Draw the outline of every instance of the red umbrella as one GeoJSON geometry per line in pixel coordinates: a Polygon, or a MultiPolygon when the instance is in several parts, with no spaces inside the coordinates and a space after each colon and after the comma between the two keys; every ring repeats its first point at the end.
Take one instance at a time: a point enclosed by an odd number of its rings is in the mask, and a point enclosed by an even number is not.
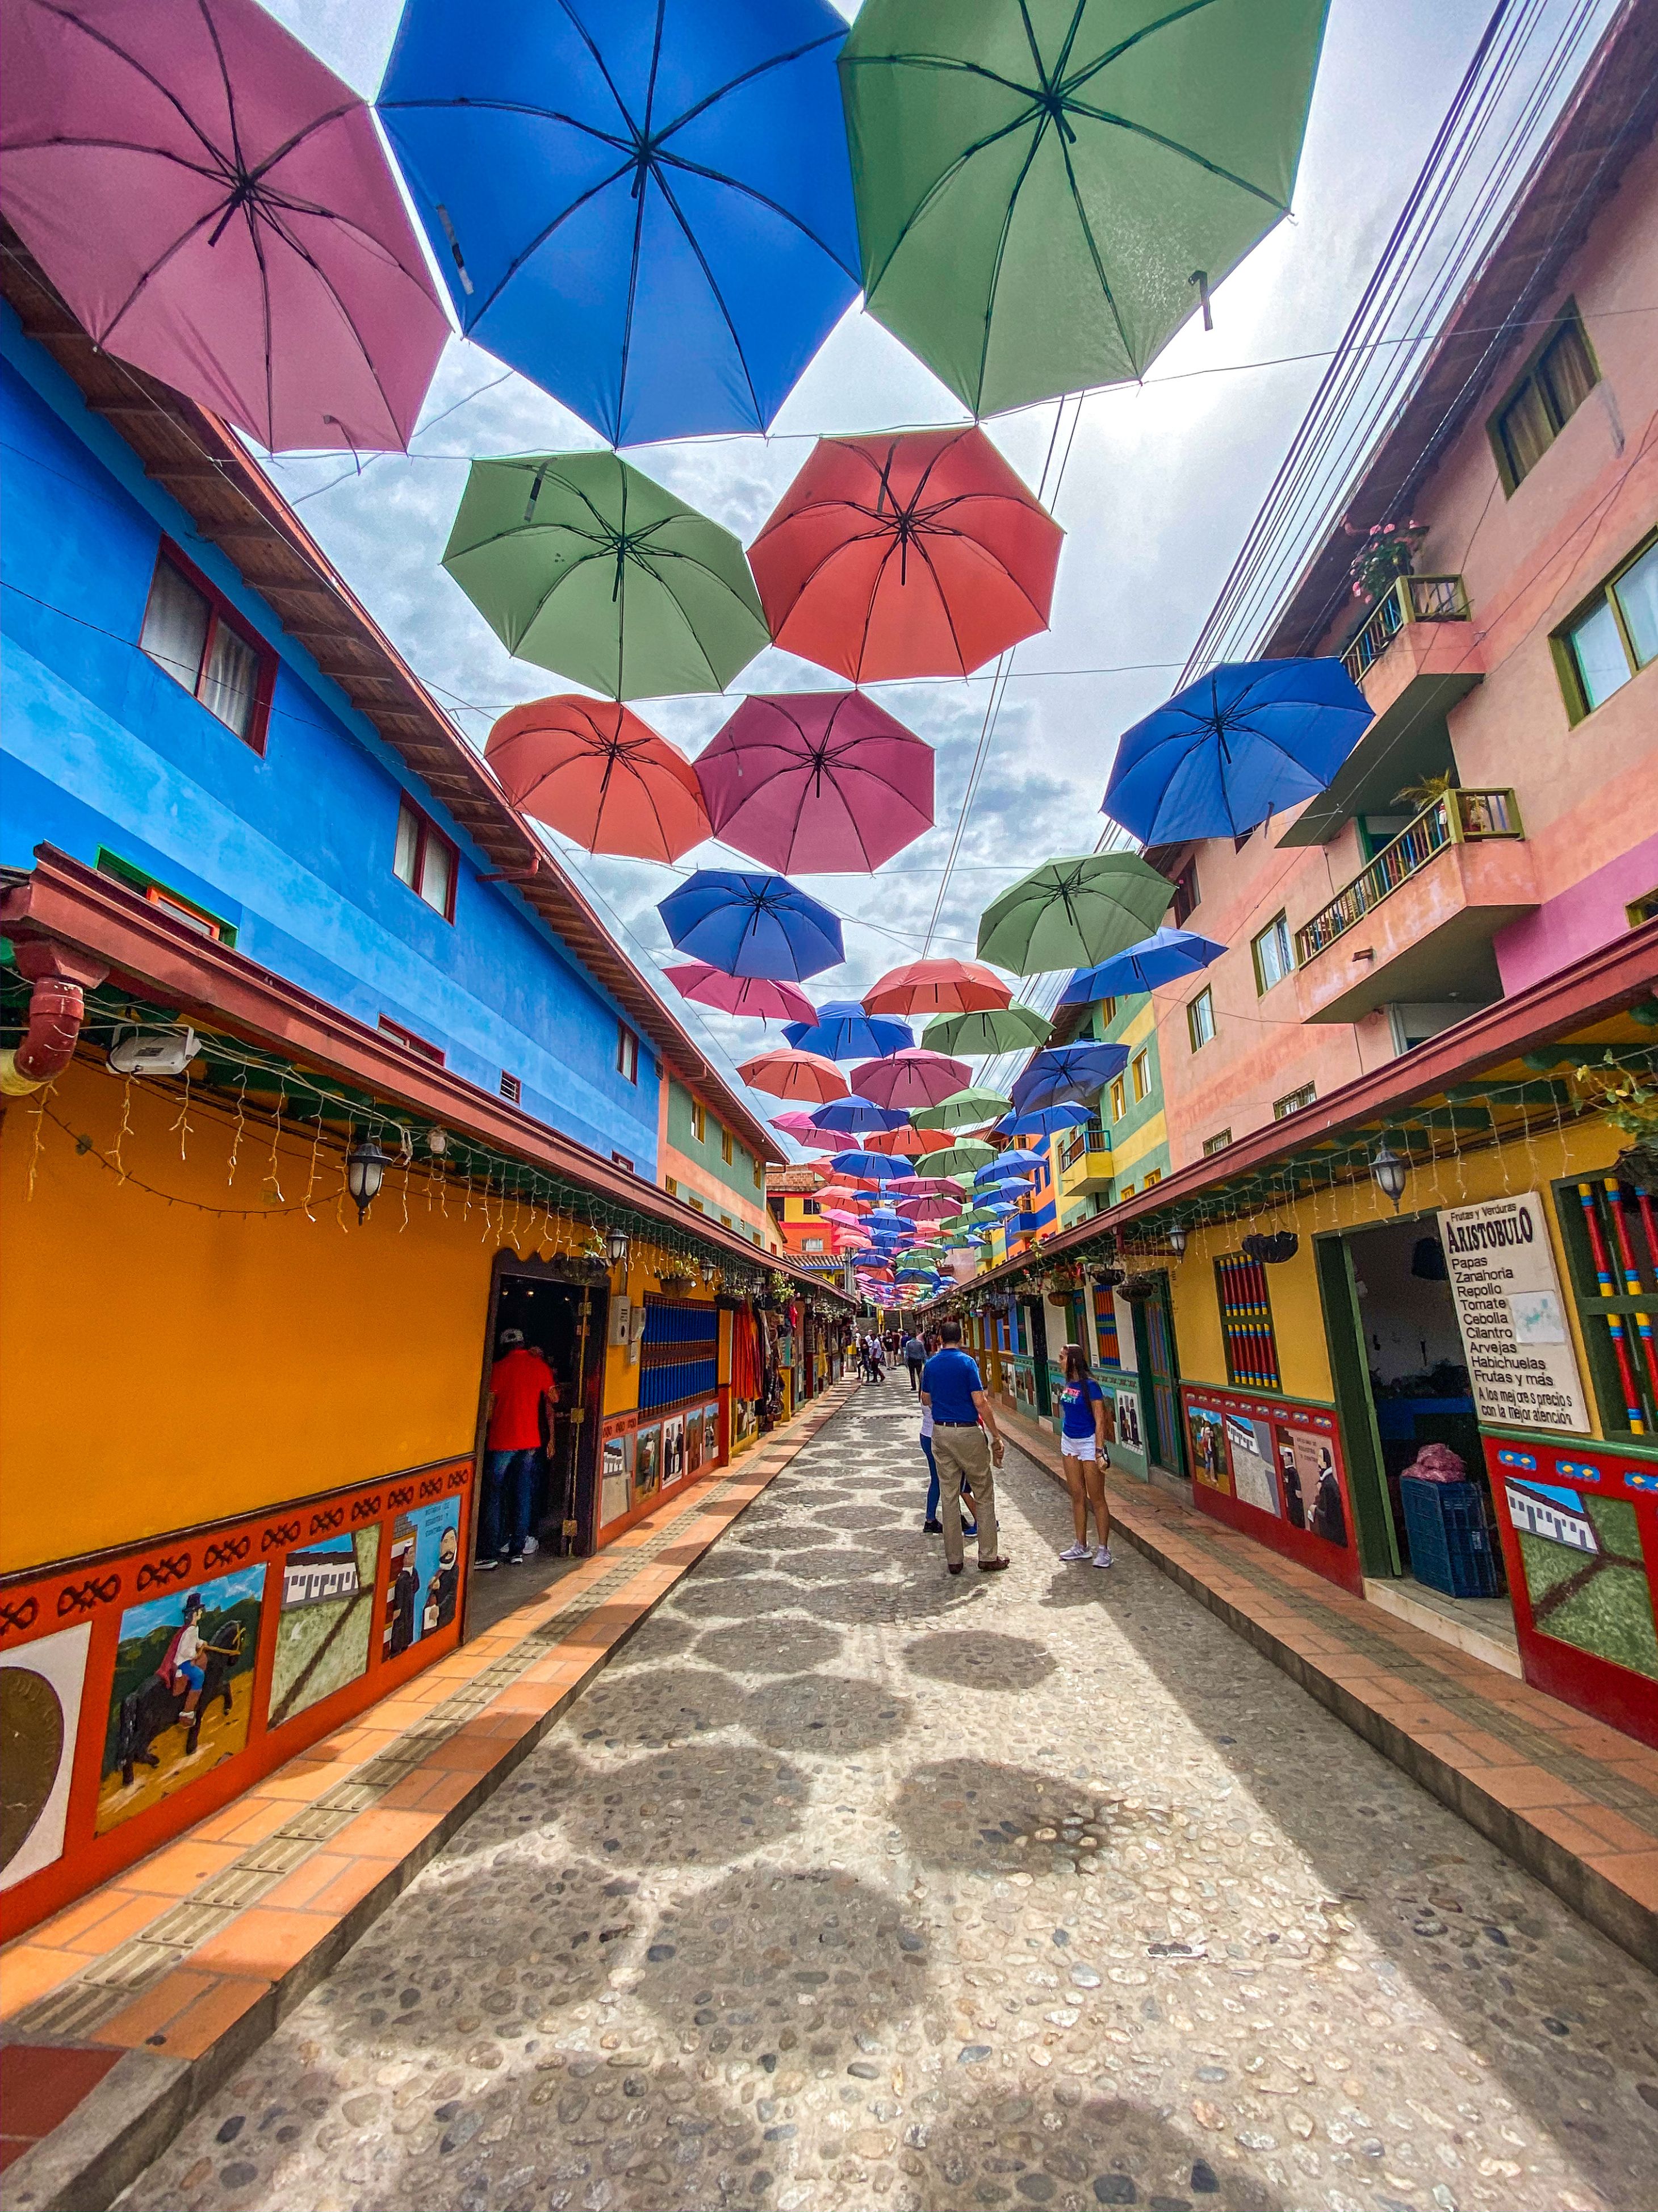
{"type": "Polygon", "coordinates": [[[849,691],[750,696],[700,755],[695,766],[714,832],[738,848],[779,871],[872,872],[932,825],[934,759],[932,748],[861,693],[849,691]]]}
{"type": "Polygon", "coordinates": [[[775,643],[858,682],[965,675],[1019,640],[1047,628],[1062,532],[981,429],[971,427],[820,441],[750,550],[750,562],[775,643]]]}
{"type": "Polygon", "coordinates": [[[855,1067],[852,1079],[854,1091],[882,1107],[908,1110],[933,1105],[971,1084],[974,1073],[969,1064],[922,1048],[909,1048],[855,1067]]]}
{"type": "Polygon", "coordinates": [[[911,1127],[904,1127],[890,1132],[872,1133],[862,1140],[865,1150],[883,1152],[899,1157],[919,1158],[938,1147],[933,1139],[937,1133],[922,1133],[911,1127]]]}
{"type": "Polygon", "coordinates": [[[988,969],[978,963],[951,959],[921,960],[899,967],[881,978],[862,1000],[866,1013],[906,1016],[912,1013],[966,1012],[1005,1008],[1012,1003],[1012,991],[988,969]]]}
{"type": "Polygon", "coordinates": [[[273,449],[405,447],[449,329],[366,103],[252,0],[14,0],[5,8],[6,72],[0,123],[0,203],[76,318],[101,349],[148,372],[273,449]]]}
{"type": "Polygon", "coordinates": [[[682,996],[733,1015],[817,1022],[817,1010],[797,987],[786,982],[754,977],[734,977],[703,961],[668,967],[662,972],[682,996]]]}
{"type": "MultiPolygon", "coordinates": [[[[808,1098],[819,1104],[848,1091],[845,1076],[835,1063],[821,1056],[780,1047],[756,1055],[738,1066],[738,1074],[755,1089],[785,1098],[808,1098]]],[[[793,1132],[803,1143],[821,1134],[808,1122],[806,1130],[793,1132]]],[[[833,1149],[842,1149],[843,1140],[837,1137],[833,1149]]]]}
{"type": "Polygon", "coordinates": [[[854,1207],[867,1204],[873,1194],[872,1187],[847,1180],[839,1180],[825,1187],[816,1194],[819,1206],[826,1204],[854,1207]]]}
{"type": "Polygon", "coordinates": [[[514,803],[592,852],[671,862],[711,835],[695,769],[686,758],[627,708],[616,702],[568,694],[512,708],[495,722],[485,744],[484,757],[514,803]]]}

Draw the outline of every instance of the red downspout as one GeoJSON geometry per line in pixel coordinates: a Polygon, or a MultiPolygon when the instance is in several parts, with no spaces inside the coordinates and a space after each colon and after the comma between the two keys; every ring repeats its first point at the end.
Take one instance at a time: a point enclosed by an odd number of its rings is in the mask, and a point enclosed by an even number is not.
{"type": "Polygon", "coordinates": [[[0,1054],[0,1089],[10,1095],[26,1094],[44,1086],[63,1073],[72,1059],[84,1016],[83,990],[103,981],[107,967],[70,948],[43,940],[25,940],[16,943],[15,954],[17,969],[32,984],[25,1035],[14,1051],[0,1054]]]}

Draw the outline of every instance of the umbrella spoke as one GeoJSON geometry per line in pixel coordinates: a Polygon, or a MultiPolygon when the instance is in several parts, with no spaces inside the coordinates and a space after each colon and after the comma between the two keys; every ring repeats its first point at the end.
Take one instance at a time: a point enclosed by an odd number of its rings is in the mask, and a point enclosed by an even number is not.
{"type": "Polygon", "coordinates": [[[1280,215],[1288,214],[1288,205],[1259,185],[1176,140],[1121,114],[1075,101],[1068,103],[1075,112],[1086,115],[1090,119],[1116,127],[1141,137],[1187,160],[1210,173],[1254,196],[1280,215]]]}

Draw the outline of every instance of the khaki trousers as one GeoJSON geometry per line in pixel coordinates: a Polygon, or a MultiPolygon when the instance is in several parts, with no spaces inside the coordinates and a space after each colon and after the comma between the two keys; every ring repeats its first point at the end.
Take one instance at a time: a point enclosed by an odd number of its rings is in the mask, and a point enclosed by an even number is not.
{"type": "Polygon", "coordinates": [[[940,1486],[941,1515],[947,1564],[957,1567],[964,1562],[964,1544],[961,1518],[960,1479],[964,1475],[977,1506],[978,1558],[982,1562],[997,1557],[998,1529],[989,1438],[984,1428],[935,1425],[932,1440],[940,1486]]]}

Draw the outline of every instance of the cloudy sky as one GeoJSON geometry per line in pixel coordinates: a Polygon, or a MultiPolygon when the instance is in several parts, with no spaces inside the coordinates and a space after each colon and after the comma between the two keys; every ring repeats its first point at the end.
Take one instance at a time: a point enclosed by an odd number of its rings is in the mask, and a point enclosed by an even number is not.
{"type": "MultiPolygon", "coordinates": [[[[1097,812],[1117,736],[1170,689],[1370,272],[1485,22],[1488,0],[1333,0],[1293,211],[1214,297],[1214,331],[1188,325],[1155,362],[1145,383],[1100,392],[1067,408],[1050,471],[1069,452],[1053,508],[1067,532],[1051,631],[1019,648],[989,732],[984,767],[930,943],[932,951],[971,955],[978,912],[1006,884],[1048,856],[1092,849],[1105,825],[1097,812]]],[[[343,574],[475,744],[507,706],[567,686],[507,653],[440,564],[471,456],[595,446],[600,440],[547,396],[471,343],[452,339],[409,458],[282,459],[272,471],[343,574]]],[[[821,433],[963,419],[958,402],[855,307],[792,394],[771,436],[635,449],[629,458],[749,541],[821,433]]],[[[884,969],[922,953],[992,695],[989,679],[878,688],[881,702],[937,748],[937,827],[874,877],[801,879],[846,919],[847,966],[813,984],[819,997],[852,997],[884,969]]],[[[373,96],[392,40],[401,0],[266,0],[267,5],[358,90],[373,96]]],[[[674,871],[565,853],[647,970],[670,951],[654,905],[674,884],[674,871]]],[[[987,424],[1011,462],[1035,485],[1054,443],[1055,409],[1048,404],[987,424]]],[[[731,710],[714,699],[641,703],[647,720],[695,752],[731,710]]],[[[760,691],[822,685],[822,672],[773,650],[750,665],[733,689],[760,691]]],[[[674,1001],[716,1049],[752,1049],[758,1027],[703,1018],[674,1001]]],[[[710,846],[691,860],[750,866],[710,846]]]]}

